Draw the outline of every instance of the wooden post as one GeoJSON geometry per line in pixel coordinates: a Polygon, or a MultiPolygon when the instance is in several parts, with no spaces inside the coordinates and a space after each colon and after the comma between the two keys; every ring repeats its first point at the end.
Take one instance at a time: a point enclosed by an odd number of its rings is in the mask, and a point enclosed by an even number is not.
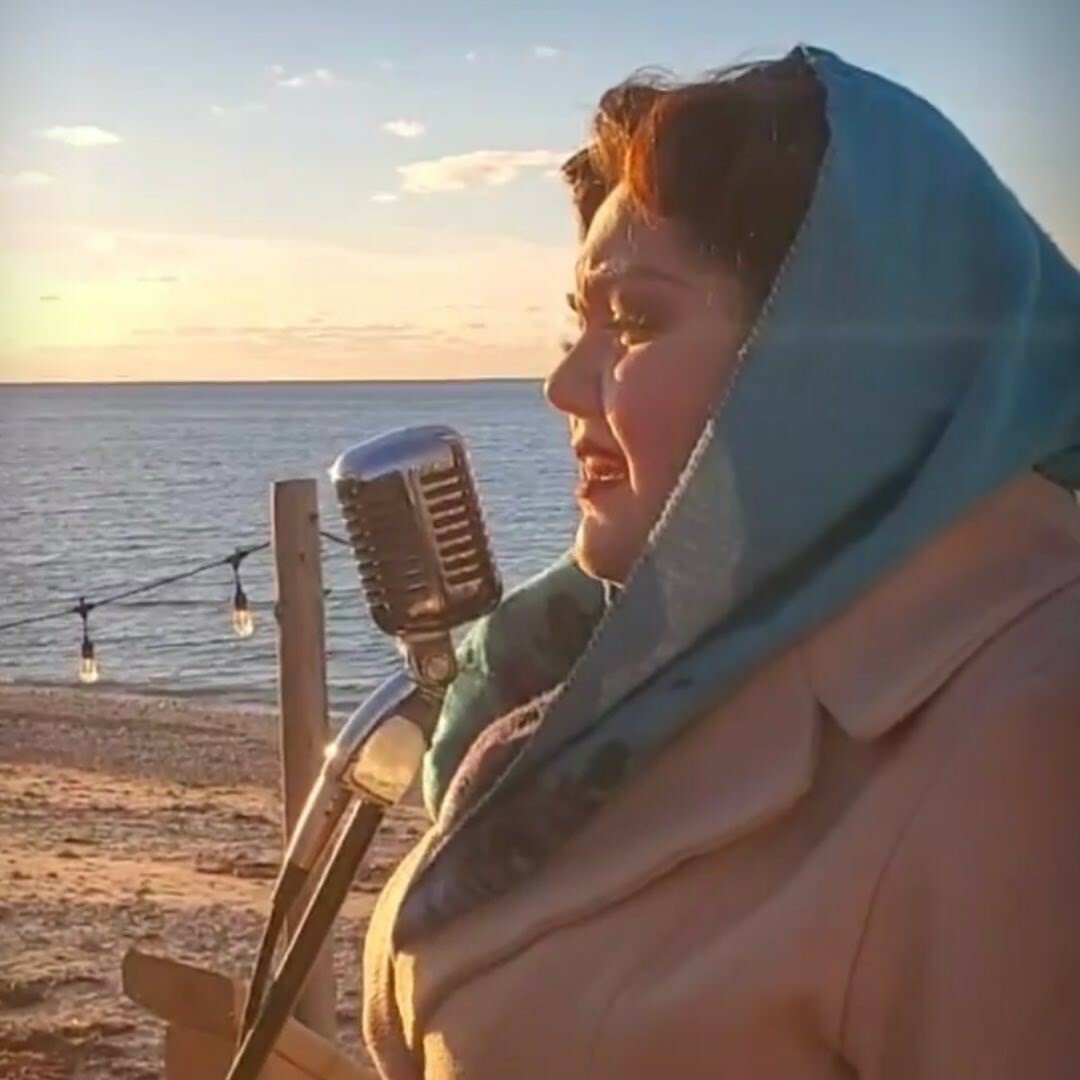
{"type": "MultiPolygon", "coordinates": [[[[284,833],[286,843],[321,767],[324,749],[329,737],[324,635],[324,618],[317,491],[314,478],[274,482],[272,492],[272,536],[277,580],[278,668],[284,833]]],[[[312,969],[311,976],[294,1012],[298,1020],[328,1039],[335,1040],[337,1032],[332,934],[312,969]]],[[[294,908],[288,931],[293,932],[306,902],[306,895],[294,908]]]]}

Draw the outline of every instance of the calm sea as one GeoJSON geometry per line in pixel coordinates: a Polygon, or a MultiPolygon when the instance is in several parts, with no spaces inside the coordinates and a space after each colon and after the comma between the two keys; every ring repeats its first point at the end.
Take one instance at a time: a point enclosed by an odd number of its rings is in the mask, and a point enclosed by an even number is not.
{"type": "MultiPolygon", "coordinates": [[[[468,443],[498,563],[508,587],[543,567],[568,546],[573,526],[573,470],[564,423],[545,405],[538,382],[506,382],[422,384],[274,384],[0,387],[0,623],[36,614],[175,572],[269,538],[269,489],[273,480],[314,476],[319,483],[322,526],[339,534],[343,531],[326,473],[331,461],[346,447],[391,428],[429,422],[449,423],[468,443]]],[[[276,693],[272,558],[269,551],[249,556],[241,575],[255,613],[255,636],[241,641],[230,631],[231,571],[225,567],[92,613],[90,626],[102,671],[101,686],[189,695],[214,694],[244,701],[272,701],[276,693]]],[[[349,710],[361,693],[398,663],[391,645],[369,622],[349,549],[326,544],[323,555],[331,707],[349,710]]],[[[76,616],[0,633],[0,680],[75,683],[81,629],[76,616]]]]}

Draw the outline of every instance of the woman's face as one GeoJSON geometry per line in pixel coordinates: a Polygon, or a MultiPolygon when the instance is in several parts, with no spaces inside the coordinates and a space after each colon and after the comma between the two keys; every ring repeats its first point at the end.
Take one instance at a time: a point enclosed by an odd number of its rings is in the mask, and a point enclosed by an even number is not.
{"type": "Polygon", "coordinates": [[[571,444],[580,462],[580,482],[576,492],[581,514],[575,545],[577,560],[588,574],[621,583],[643,547],[713,407],[732,373],[743,330],[740,290],[733,275],[696,255],[674,223],[649,224],[639,216],[621,187],[611,193],[592,220],[578,257],[575,292],[569,297],[580,328],[577,337],[545,384],[548,401],[569,418],[571,444]]]}

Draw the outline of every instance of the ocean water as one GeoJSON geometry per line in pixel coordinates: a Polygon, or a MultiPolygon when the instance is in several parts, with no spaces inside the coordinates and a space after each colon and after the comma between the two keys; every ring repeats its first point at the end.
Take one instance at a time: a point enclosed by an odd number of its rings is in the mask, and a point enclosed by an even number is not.
{"type": "MultiPolygon", "coordinates": [[[[0,624],[90,599],[209,561],[268,539],[271,482],[300,476],[318,478],[322,528],[344,533],[326,471],[340,450],[373,435],[403,425],[437,422],[453,425],[467,441],[497,561],[507,588],[542,568],[566,548],[572,538],[574,473],[565,424],[544,402],[538,381],[470,383],[145,385],[0,387],[0,624]]],[[[273,556],[267,551],[251,555],[242,565],[242,581],[255,613],[255,635],[239,640],[231,630],[232,574],[227,566],[94,612],[89,621],[105,687],[186,695],[217,695],[240,701],[274,701],[276,692],[273,556]]],[[[323,546],[330,707],[349,711],[367,689],[399,663],[393,646],[370,622],[349,549],[328,543],[323,546]]],[[[70,616],[0,633],[0,680],[76,684],[81,622],[70,616]]]]}

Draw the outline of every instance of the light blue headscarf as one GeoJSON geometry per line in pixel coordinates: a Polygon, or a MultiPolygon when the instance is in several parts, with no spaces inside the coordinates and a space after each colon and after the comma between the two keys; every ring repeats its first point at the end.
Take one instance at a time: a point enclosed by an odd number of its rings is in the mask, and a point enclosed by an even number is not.
{"type": "Polygon", "coordinates": [[[951,123],[912,93],[819,49],[801,49],[824,86],[830,139],[810,210],[742,356],[737,376],[712,415],[661,519],[617,600],[605,608],[598,587],[565,560],[516,595],[466,643],[465,672],[450,699],[427,766],[429,800],[436,806],[465,747],[496,714],[525,700],[506,692],[500,672],[517,669],[517,689],[534,693],[557,683],[495,775],[439,822],[440,836],[416,876],[399,914],[396,936],[402,944],[524,880],[622,784],[686,727],[730,694],[751,667],[809,633],[984,497],[1020,473],[1035,469],[1063,485],[1080,488],[1080,276],[951,123]],[[553,603],[570,629],[561,655],[549,648],[553,603]]]}

